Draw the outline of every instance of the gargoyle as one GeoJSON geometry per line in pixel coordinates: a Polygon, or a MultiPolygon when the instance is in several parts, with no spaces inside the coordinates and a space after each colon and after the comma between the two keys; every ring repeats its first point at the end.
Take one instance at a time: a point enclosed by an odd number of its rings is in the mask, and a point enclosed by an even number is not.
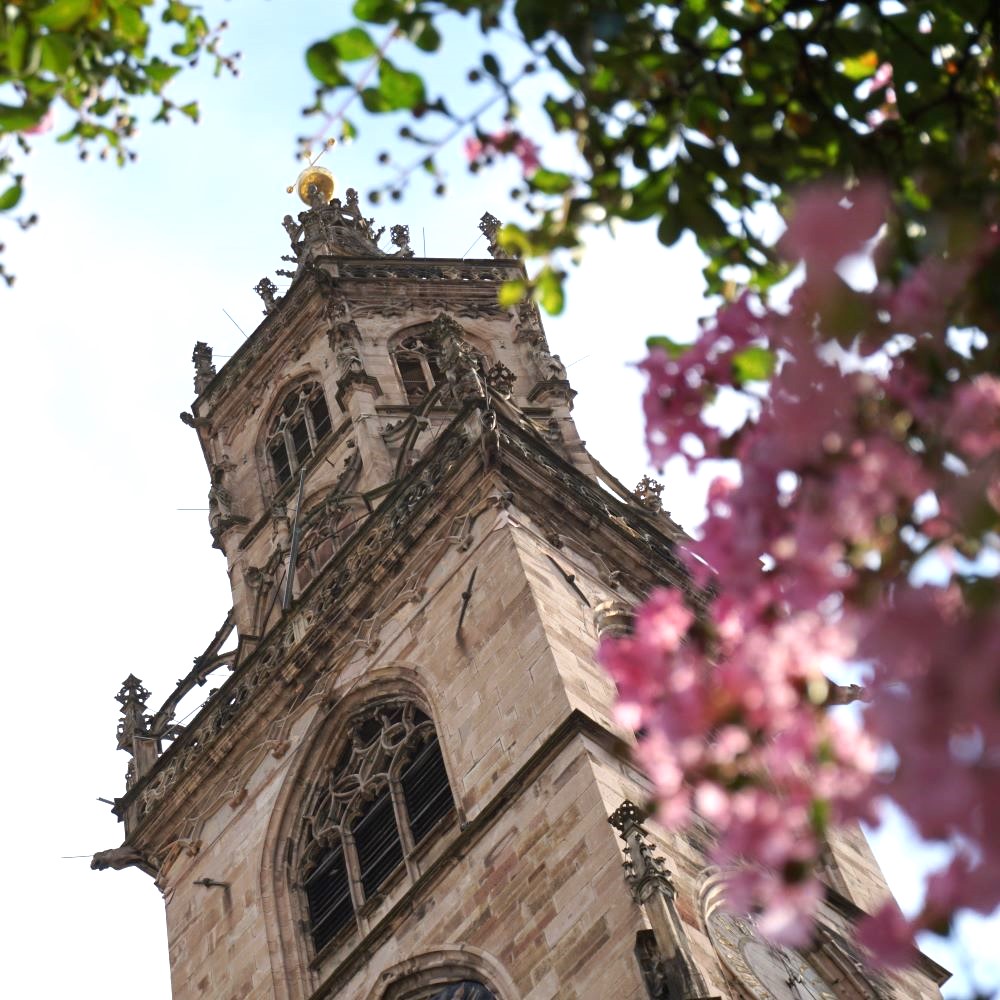
{"type": "Polygon", "coordinates": [[[145,854],[126,844],[119,847],[95,853],[91,862],[91,870],[104,870],[109,868],[115,870],[121,870],[128,867],[135,866],[145,873],[153,877],[157,876],[157,869],[150,861],[145,854]]]}

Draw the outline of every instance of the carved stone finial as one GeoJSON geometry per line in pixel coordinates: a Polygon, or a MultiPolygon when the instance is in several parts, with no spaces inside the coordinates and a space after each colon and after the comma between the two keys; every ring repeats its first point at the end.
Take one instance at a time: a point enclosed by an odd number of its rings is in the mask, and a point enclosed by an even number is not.
{"type": "Polygon", "coordinates": [[[263,277],[254,287],[254,291],[261,297],[264,303],[264,314],[267,315],[276,306],[275,295],[278,287],[267,277],[263,277]]]}
{"type": "Polygon", "coordinates": [[[393,225],[390,230],[390,238],[393,245],[397,247],[397,255],[403,257],[413,257],[414,253],[410,246],[410,240],[409,227],[405,225],[393,225]]]}
{"type": "Polygon", "coordinates": [[[282,220],[282,224],[288,235],[293,250],[297,249],[297,242],[302,232],[302,224],[295,221],[291,215],[286,214],[282,220]]]}
{"type": "Polygon", "coordinates": [[[671,898],[675,891],[671,875],[662,858],[657,855],[649,841],[648,834],[642,825],[645,815],[635,804],[625,799],[620,805],[607,820],[618,830],[626,848],[625,877],[636,901],[642,903],[656,890],[671,898]]]}
{"type": "Polygon", "coordinates": [[[486,373],[485,377],[487,386],[493,391],[507,400],[511,397],[513,386],[517,377],[511,369],[501,362],[497,362],[486,373]]]}
{"type": "Polygon", "coordinates": [[[499,233],[502,226],[501,221],[488,212],[481,217],[478,227],[488,241],[488,249],[491,256],[495,259],[509,258],[511,255],[499,244],[499,233]]]}
{"type": "Polygon", "coordinates": [[[240,515],[235,511],[231,493],[224,485],[225,473],[234,467],[231,463],[224,461],[211,467],[211,487],[208,495],[210,528],[214,547],[221,549],[223,536],[234,526],[248,523],[248,518],[240,515]]]}
{"type": "Polygon", "coordinates": [[[635,488],[634,495],[641,505],[652,512],[660,513],[663,509],[660,497],[664,488],[659,482],[646,475],[640,481],[635,488]]]}
{"type": "Polygon", "coordinates": [[[195,369],[194,384],[195,390],[199,395],[216,376],[216,369],[213,363],[213,350],[206,342],[197,341],[193,350],[192,359],[195,369]]]}
{"type": "Polygon", "coordinates": [[[149,720],[146,709],[150,693],[134,675],[129,674],[115,698],[121,705],[122,717],[118,723],[117,738],[118,748],[132,752],[134,739],[146,733],[149,720]]]}

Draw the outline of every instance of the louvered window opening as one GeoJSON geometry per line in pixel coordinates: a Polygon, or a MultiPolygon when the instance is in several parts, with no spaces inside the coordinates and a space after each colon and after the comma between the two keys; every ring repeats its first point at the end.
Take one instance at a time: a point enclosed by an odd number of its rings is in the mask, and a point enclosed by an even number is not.
{"type": "Polygon", "coordinates": [[[418,845],[437,823],[452,811],[453,804],[443,760],[438,742],[434,740],[423,747],[403,771],[400,779],[414,843],[418,845]]]}
{"type": "Polygon", "coordinates": [[[351,897],[350,886],[343,851],[338,847],[328,854],[305,881],[305,889],[312,932],[317,949],[321,948],[336,936],[338,931],[353,920],[354,912],[351,897]]]}
{"type": "MultiPolygon", "coordinates": [[[[433,388],[444,383],[447,379],[440,367],[439,352],[432,341],[428,343],[415,337],[404,341],[394,355],[405,394],[409,403],[415,405],[421,402],[433,388]]],[[[476,351],[481,367],[483,363],[482,356],[476,351]]]]}
{"type": "Polygon", "coordinates": [[[378,889],[403,861],[403,850],[392,801],[390,791],[387,787],[355,824],[353,831],[363,889],[366,898],[375,894],[378,889]]]}
{"type": "Polygon", "coordinates": [[[280,411],[273,421],[268,438],[267,449],[273,474],[279,486],[283,485],[291,479],[308,460],[331,430],[331,418],[322,388],[317,382],[310,382],[291,391],[283,400],[280,411]]]}
{"type": "Polygon", "coordinates": [[[318,784],[306,813],[309,831],[324,831],[327,847],[307,846],[304,857],[311,859],[301,879],[308,909],[309,927],[317,952],[353,921],[356,909],[372,899],[405,862],[406,845],[418,846],[455,809],[442,754],[430,718],[410,703],[380,704],[354,720],[349,740],[327,780],[318,784]]]}

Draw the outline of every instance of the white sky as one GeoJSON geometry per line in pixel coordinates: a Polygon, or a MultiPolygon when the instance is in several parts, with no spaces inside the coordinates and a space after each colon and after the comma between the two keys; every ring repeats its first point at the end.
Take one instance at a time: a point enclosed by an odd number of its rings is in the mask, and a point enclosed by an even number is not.
{"type": "MultiPolygon", "coordinates": [[[[280,218],[302,207],[284,190],[297,174],[294,138],[304,130],[299,110],[312,96],[302,56],[306,44],[343,25],[349,3],[210,2],[210,20],[230,19],[228,46],[245,52],[240,80],[175,82],[175,100],[197,94],[204,110],[201,125],[148,126],[137,143],[141,160],[122,172],[107,164],[77,162],[74,150],[41,137],[28,163],[26,211],[39,211],[41,225],[24,235],[3,228],[7,265],[19,275],[14,291],[0,291],[0,324],[6,356],[1,407],[6,430],[3,501],[8,571],[4,579],[8,720],[4,733],[5,980],[12,995],[35,997],[142,995],[143,1000],[170,1000],[162,901],[150,879],[136,871],[92,873],[87,857],[120,843],[124,832],[98,798],[122,794],[127,755],[115,750],[116,691],[130,671],[142,678],[158,705],[207,644],[231,605],[224,559],[211,545],[206,513],[177,511],[206,506],[208,479],[194,433],[177,419],[193,398],[191,350],[196,339],[212,344],[220,364],[243,340],[223,309],[249,334],[262,316],[253,284],[279,266],[287,245],[280,218]]],[[[613,239],[595,234],[583,264],[570,280],[567,313],[545,323],[553,351],[560,354],[579,393],[575,413],[582,436],[598,459],[630,486],[647,471],[639,403],[642,379],[627,364],[642,357],[645,338],[655,332],[688,339],[704,309],[699,259],[691,244],[664,252],[649,227],[630,227],[613,239]]],[[[484,209],[506,220],[516,215],[506,193],[517,174],[513,163],[472,180],[455,151],[449,196],[435,199],[420,179],[401,202],[371,208],[380,224],[407,223],[418,255],[425,235],[430,256],[461,256],[478,235],[477,222],[484,209]]],[[[368,126],[354,147],[339,147],[324,160],[345,187],[370,190],[376,152],[394,147],[392,128],[368,126]]],[[[697,522],[700,494],[675,470],[667,469],[664,504],[687,527],[697,522]]],[[[911,887],[912,840],[894,828],[879,855],[900,890],[911,887]]],[[[432,64],[435,78],[461,80],[446,53],[432,64]]],[[[983,929],[969,938],[971,951],[986,960],[990,933],[983,929]]],[[[453,85],[453,104],[469,108],[481,98],[453,85]]]]}

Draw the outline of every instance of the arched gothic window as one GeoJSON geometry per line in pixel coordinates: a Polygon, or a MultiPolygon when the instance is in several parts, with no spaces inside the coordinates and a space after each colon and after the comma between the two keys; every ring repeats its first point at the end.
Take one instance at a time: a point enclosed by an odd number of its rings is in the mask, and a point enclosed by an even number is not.
{"type": "Polygon", "coordinates": [[[331,432],[331,418],[322,388],[317,382],[307,382],[291,390],[285,397],[269,428],[266,448],[272,472],[279,487],[289,481],[316,450],[321,441],[331,432]]]}
{"type": "MultiPolygon", "coordinates": [[[[334,766],[311,793],[305,816],[305,843],[298,876],[304,892],[310,930],[317,952],[354,920],[356,912],[375,895],[405,861],[454,810],[454,802],[432,720],[410,702],[390,702],[374,706],[353,719],[348,741],[334,766]]],[[[467,1000],[458,993],[453,1000],[467,1000]]],[[[481,1000],[473,993],[468,1000],[481,1000]]]]}
{"type": "Polygon", "coordinates": [[[462,336],[462,327],[445,317],[440,317],[426,330],[402,340],[393,352],[401,383],[408,402],[412,405],[417,405],[437,386],[446,382],[447,378],[442,369],[442,338],[446,336],[456,337],[468,352],[482,376],[489,366],[482,352],[472,347],[462,336]]]}
{"type": "Polygon", "coordinates": [[[445,380],[439,364],[439,352],[434,342],[414,335],[402,341],[394,354],[395,360],[408,403],[416,405],[437,385],[445,380]]]}

